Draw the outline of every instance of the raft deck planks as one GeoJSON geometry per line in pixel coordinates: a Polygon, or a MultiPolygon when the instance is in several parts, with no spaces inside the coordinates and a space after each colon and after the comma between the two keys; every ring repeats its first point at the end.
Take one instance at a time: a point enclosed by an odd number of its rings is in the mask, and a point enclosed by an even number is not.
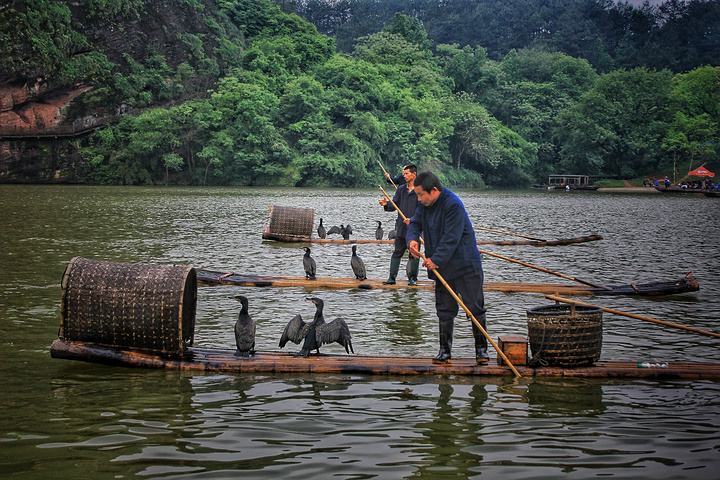
{"type": "MultiPolygon", "coordinates": [[[[597,241],[604,239],[601,235],[594,234],[577,237],[551,240],[481,240],[477,241],[477,245],[482,246],[492,245],[499,246],[531,246],[538,247],[561,246],[597,241]]],[[[277,234],[273,234],[272,238],[263,236],[263,240],[273,241],[282,243],[329,244],[339,245],[360,244],[380,244],[393,245],[395,240],[381,239],[383,240],[371,239],[332,239],[310,238],[302,239],[295,236],[277,234]]]]}
{"type": "MultiPolygon", "coordinates": [[[[434,289],[435,282],[430,280],[419,280],[415,287],[408,286],[406,281],[399,281],[393,285],[385,285],[381,279],[358,280],[348,277],[318,277],[314,280],[308,280],[304,277],[296,276],[270,276],[243,274],[197,269],[197,281],[209,285],[232,285],[256,287],[303,287],[311,289],[319,288],[334,289],[404,289],[409,288],[434,289]]],[[[545,283],[539,284],[516,282],[484,282],[484,290],[508,293],[533,293],[567,295],[666,295],[690,292],[699,290],[697,282],[688,282],[685,278],[674,282],[656,282],[651,284],[623,285],[610,286],[611,290],[581,285],[574,285],[545,283]]]]}
{"type": "MultiPolygon", "coordinates": [[[[390,375],[450,375],[473,376],[513,376],[509,368],[498,365],[493,361],[483,366],[476,365],[474,358],[458,358],[443,364],[433,363],[431,357],[388,357],[322,354],[318,356],[297,357],[287,353],[275,352],[259,352],[253,357],[244,359],[234,355],[234,350],[191,348],[183,359],[168,359],[155,354],[136,351],[125,351],[100,345],[56,339],[51,346],[51,357],[117,365],[147,368],[161,368],[191,371],[255,373],[345,374],[390,375]]],[[[572,368],[546,367],[535,368],[519,366],[517,368],[523,376],[605,378],[682,379],[720,379],[720,363],[682,362],[669,362],[667,367],[639,368],[636,362],[624,361],[604,361],[589,367],[572,368]]]]}

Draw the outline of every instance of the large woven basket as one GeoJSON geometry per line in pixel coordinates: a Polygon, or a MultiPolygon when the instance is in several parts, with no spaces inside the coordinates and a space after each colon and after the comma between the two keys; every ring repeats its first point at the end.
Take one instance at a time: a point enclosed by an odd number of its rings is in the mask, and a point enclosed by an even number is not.
{"type": "Polygon", "coordinates": [[[119,263],[74,257],[67,266],[62,281],[62,305],[60,337],[67,340],[86,341],[126,349],[146,350],[169,356],[179,356],[193,343],[196,309],[197,287],[195,268],[185,265],[159,265],[119,263]]]}
{"type": "Polygon", "coordinates": [[[602,310],[598,308],[580,306],[560,305],[553,304],[534,308],[527,311],[528,333],[532,357],[530,361],[531,366],[546,365],[568,367],[574,367],[591,365],[600,358],[602,346],[602,310]]]}
{"type": "Polygon", "coordinates": [[[291,207],[274,205],[270,207],[269,218],[268,223],[263,232],[262,238],[267,239],[283,241],[300,241],[310,239],[314,225],[314,209],[310,208],[291,207]]]}

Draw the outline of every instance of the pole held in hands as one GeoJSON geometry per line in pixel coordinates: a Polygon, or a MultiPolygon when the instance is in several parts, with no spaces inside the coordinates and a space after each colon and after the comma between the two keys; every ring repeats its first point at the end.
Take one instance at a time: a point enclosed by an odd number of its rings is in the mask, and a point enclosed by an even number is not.
{"type": "Polygon", "coordinates": [[[377,159],[376,160],[378,164],[382,170],[384,174],[388,179],[393,186],[394,187],[397,189],[397,185],[394,182],[392,178],[389,173],[384,167],[382,163],[377,159]]]}
{"type": "MultiPolygon", "coordinates": [[[[436,268],[433,272],[447,290],[467,315],[471,321],[479,330],[509,367],[517,378],[521,378],[521,375],[509,359],[494,341],[462,300],[455,292],[436,268]]],[[[380,185],[380,189],[404,220],[408,219],[404,214],[392,200],[385,190],[380,185]]],[[[419,257],[425,261],[426,259],[425,255],[418,251],[419,257]]]]}

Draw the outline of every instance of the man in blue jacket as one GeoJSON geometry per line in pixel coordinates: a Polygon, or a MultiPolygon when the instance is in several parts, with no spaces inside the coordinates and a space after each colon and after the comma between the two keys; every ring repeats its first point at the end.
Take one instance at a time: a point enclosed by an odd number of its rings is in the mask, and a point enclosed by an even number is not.
{"type": "MultiPolygon", "coordinates": [[[[414,187],[419,205],[409,224],[406,239],[411,254],[419,256],[419,238],[422,233],[425,246],[426,261],[422,264],[428,268],[429,278],[436,278],[432,270],[438,269],[447,282],[460,297],[484,328],[486,324],[484,303],[482,263],[472,224],[462,202],[454,192],[442,187],[437,176],[429,172],[421,172],[415,179],[414,187]]],[[[454,319],[458,313],[459,307],[456,301],[440,282],[435,282],[436,310],[439,321],[439,332],[440,350],[434,361],[443,362],[451,359],[451,354],[454,319]]],[[[473,324],[472,328],[475,342],[476,363],[483,364],[488,362],[487,341],[481,331],[473,324]]]]}

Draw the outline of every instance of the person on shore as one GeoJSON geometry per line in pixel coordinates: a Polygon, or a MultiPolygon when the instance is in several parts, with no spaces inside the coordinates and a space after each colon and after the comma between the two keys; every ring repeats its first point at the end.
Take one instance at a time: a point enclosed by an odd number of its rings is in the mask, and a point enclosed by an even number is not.
{"type": "MultiPolygon", "coordinates": [[[[465,304],[484,328],[486,324],[484,302],[482,261],[478,250],[474,229],[463,204],[458,196],[447,188],[442,187],[437,176],[430,172],[421,172],[414,181],[414,188],[419,205],[408,226],[406,238],[410,253],[419,258],[419,241],[421,233],[424,240],[426,259],[423,264],[428,268],[429,278],[436,278],[434,270],[438,269],[451,288],[460,296],[465,304]]],[[[459,305],[441,282],[436,282],[435,289],[436,312],[439,320],[439,337],[440,349],[434,361],[445,362],[451,359],[451,354],[454,320],[458,313],[459,305]]],[[[473,322],[472,327],[474,337],[476,362],[481,365],[489,361],[486,338],[473,322]]]]}
{"type": "MultiPolygon", "coordinates": [[[[408,219],[414,215],[417,205],[417,200],[414,188],[414,182],[417,172],[416,166],[411,164],[403,167],[403,183],[399,185],[393,197],[393,201],[408,219]]],[[[388,278],[383,284],[395,284],[398,273],[401,260],[407,249],[406,237],[407,225],[398,212],[395,224],[394,250],[391,257],[390,264],[390,272],[388,278]]],[[[419,267],[419,259],[410,255],[408,259],[409,264],[406,270],[408,275],[408,285],[412,286],[416,285],[419,267]]],[[[395,207],[384,197],[379,200],[380,205],[387,211],[395,211],[395,207]]]]}

